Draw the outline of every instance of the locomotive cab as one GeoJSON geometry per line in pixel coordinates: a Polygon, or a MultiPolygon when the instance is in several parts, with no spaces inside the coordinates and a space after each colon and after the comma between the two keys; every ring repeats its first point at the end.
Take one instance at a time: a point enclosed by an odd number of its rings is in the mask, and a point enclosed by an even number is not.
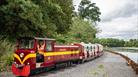
{"type": "MultiPolygon", "coordinates": [[[[39,38],[37,37],[35,38],[36,42],[36,49],[35,47],[36,51],[36,68],[39,68],[44,66],[40,66],[46,61],[44,60],[48,57],[46,57],[46,52],[53,52],[54,50],[54,46],[55,40],[54,39],[44,38],[39,38]]],[[[48,63],[48,60],[47,61],[48,63]]]]}
{"type": "Polygon", "coordinates": [[[30,57],[35,57],[36,56],[35,51],[35,40],[33,38],[29,37],[21,37],[23,38],[19,38],[17,41],[16,52],[15,50],[14,57],[14,61],[16,62],[13,62],[17,65],[23,65],[21,66],[26,65],[31,63],[31,60],[27,59],[30,57]]]}

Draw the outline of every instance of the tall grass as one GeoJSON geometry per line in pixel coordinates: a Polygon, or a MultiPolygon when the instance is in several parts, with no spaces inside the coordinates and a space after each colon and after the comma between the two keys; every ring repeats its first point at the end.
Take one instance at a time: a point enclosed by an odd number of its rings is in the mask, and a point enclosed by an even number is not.
{"type": "Polygon", "coordinates": [[[7,67],[11,65],[13,60],[13,55],[12,55],[14,50],[15,44],[9,41],[7,40],[9,39],[0,39],[0,71],[8,70],[7,69],[7,67]]]}

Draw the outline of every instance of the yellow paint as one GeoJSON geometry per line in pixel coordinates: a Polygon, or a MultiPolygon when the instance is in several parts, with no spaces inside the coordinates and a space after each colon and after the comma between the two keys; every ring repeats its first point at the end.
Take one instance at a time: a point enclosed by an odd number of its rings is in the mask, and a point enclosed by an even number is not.
{"type": "Polygon", "coordinates": [[[17,54],[14,54],[14,57],[19,60],[20,63],[23,64],[20,58],[17,54]]]}
{"type": "Polygon", "coordinates": [[[37,57],[36,56],[36,54],[29,54],[23,59],[23,63],[29,58],[37,57]]]}
{"type": "MultiPolygon", "coordinates": [[[[65,55],[74,54],[78,54],[80,52],[78,51],[57,51],[59,52],[55,51],[56,52],[50,51],[52,52],[42,52],[39,54],[44,54],[44,56],[52,56],[65,55]]],[[[27,59],[31,58],[36,57],[36,54],[31,54],[33,53],[29,54],[26,56],[25,57],[22,62],[20,58],[17,54],[14,54],[14,57],[19,60],[19,61],[22,65],[27,59]]],[[[49,58],[49,60],[50,60],[50,59],[49,58]]]]}
{"type": "Polygon", "coordinates": [[[43,55],[44,53],[44,51],[40,50],[39,49],[38,53],[43,55]]]}
{"type": "Polygon", "coordinates": [[[66,51],[62,52],[64,51],[60,51],[58,52],[48,52],[44,53],[44,56],[52,56],[65,55],[74,54],[78,54],[80,52],[78,51],[66,51]]]}
{"type": "Polygon", "coordinates": [[[14,54],[14,57],[19,60],[19,61],[22,65],[27,59],[31,58],[36,57],[36,54],[28,54],[23,60],[22,62],[20,58],[17,54],[14,54]]]}

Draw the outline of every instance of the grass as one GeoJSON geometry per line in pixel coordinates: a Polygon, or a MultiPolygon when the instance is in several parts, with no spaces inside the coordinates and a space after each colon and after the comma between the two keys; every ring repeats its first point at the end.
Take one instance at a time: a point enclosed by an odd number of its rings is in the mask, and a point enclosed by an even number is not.
{"type": "Polygon", "coordinates": [[[14,50],[15,44],[14,44],[10,42],[6,39],[2,40],[0,40],[0,71],[8,71],[10,66],[12,65],[13,59],[13,55],[12,55],[14,50]]]}
{"type": "Polygon", "coordinates": [[[99,65],[94,69],[90,70],[89,73],[90,74],[94,77],[100,77],[98,76],[103,77],[108,77],[108,74],[105,70],[104,65],[101,64],[99,65]]]}

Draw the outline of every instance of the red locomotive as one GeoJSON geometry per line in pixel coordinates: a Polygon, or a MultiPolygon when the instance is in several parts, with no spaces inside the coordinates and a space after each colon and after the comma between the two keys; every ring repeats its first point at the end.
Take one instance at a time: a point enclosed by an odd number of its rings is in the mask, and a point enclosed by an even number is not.
{"type": "Polygon", "coordinates": [[[31,72],[40,68],[47,68],[53,66],[54,66],[59,63],[69,63],[69,64],[73,62],[83,62],[91,59],[102,55],[103,53],[103,49],[102,45],[98,44],[94,44],[88,43],[90,44],[81,43],[69,45],[55,45],[55,40],[53,39],[46,38],[42,38],[34,37],[36,38],[28,37],[22,37],[17,40],[17,48],[14,54],[14,61],[12,65],[12,71],[14,75],[19,76],[29,76],[31,72]]]}

